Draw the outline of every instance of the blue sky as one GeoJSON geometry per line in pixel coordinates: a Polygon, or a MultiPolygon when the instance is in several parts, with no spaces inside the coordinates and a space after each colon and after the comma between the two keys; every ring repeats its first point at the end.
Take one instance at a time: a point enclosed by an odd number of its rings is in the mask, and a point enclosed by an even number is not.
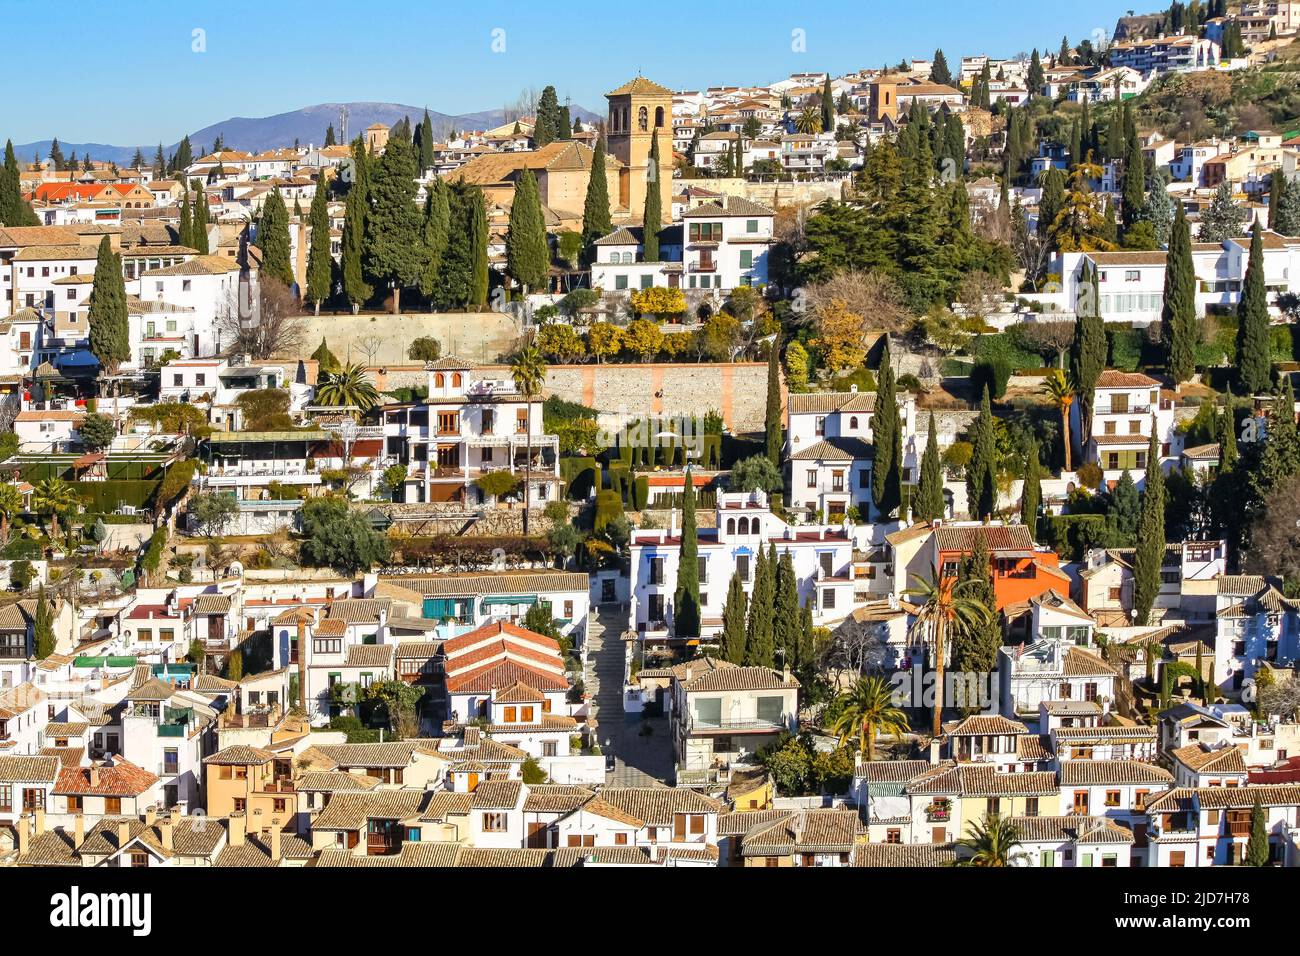
{"type": "Polygon", "coordinates": [[[599,111],[603,93],[639,72],[672,88],[771,82],[793,71],[846,71],[930,54],[940,45],[951,63],[972,52],[1006,56],[1035,47],[1056,49],[1064,33],[1074,42],[1103,29],[1107,35],[1132,2],[1045,0],[909,3],[745,0],[664,3],[504,0],[447,3],[443,0],[257,0],[204,0],[146,4],[131,0],[70,6],[46,0],[0,0],[0,31],[16,41],[4,44],[6,75],[19,78],[0,110],[0,137],[23,143],[56,135],[66,141],[121,144],[174,142],[183,134],[232,116],[262,116],[323,102],[371,100],[397,102],[453,113],[499,108],[525,88],[554,84],[562,97],[599,111]],[[792,31],[804,30],[806,53],[792,52],[792,31]],[[195,30],[203,30],[206,52],[193,52],[195,30]]]}

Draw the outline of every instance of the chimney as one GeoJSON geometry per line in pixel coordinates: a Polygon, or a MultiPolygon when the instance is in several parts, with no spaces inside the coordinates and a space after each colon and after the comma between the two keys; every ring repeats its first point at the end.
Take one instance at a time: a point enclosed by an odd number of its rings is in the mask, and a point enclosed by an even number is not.
{"type": "Polygon", "coordinates": [[[45,831],[45,808],[38,805],[33,812],[33,832],[34,836],[41,836],[45,831]]]}
{"type": "Polygon", "coordinates": [[[246,822],[244,814],[241,812],[231,814],[228,820],[228,845],[234,847],[240,847],[244,845],[245,841],[245,832],[246,822]]]}
{"type": "Polygon", "coordinates": [[[269,839],[269,843],[272,863],[279,865],[281,857],[281,828],[277,827],[272,827],[269,839]]]}
{"type": "Polygon", "coordinates": [[[97,763],[91,763],[89,770],[89,780],[91,789],[99,787],[99,768],[97,763]]]}
{"type": "Polygon", "coordinates": [[[685,674],[683,683],[689,683],[692,678],[692,672],[693,668],[692,664],[689,660],[685,665],[685,674]]]}
{"type": "Polygon", "coordinates": [[[783,670],[782,674],[784,683],[790,683],[792,678],[792,673],[788,663],[783,665],[783,670]]]}
{"type": "Polygon", "coordinates": [[[81,812],[74,815],[74,848],[79,848],[84,843],[85,835],[85,825],[84,816],[81,812]]]}
{"type": "Polygon", "coordinates": [[[30,829],[30,819],[28,814],[23,814],[19,819],[16,827],[18,840],[19,856],[26,856],[29,851],[31,838],[30,829]]]}
{"type": "Polygon", "coordinates": [[[118,823],[117,834],[117,843],[119,850],[129,842],[131,826],[129,821],[123,820],[118,823]]]}
{"type": "Polygon", "coordinates": [[[146,808],[144,814],[144,822],[146,827],[150,827],[153,826],[157,819],[157,807],[156,804],[146,808]]]}
{"type": "Polygon", "coordinates": [[[935,765],[939,763],[940,757],[940,745],[938,737],[930,741],[928,758],[931,765],[935,765]]]}

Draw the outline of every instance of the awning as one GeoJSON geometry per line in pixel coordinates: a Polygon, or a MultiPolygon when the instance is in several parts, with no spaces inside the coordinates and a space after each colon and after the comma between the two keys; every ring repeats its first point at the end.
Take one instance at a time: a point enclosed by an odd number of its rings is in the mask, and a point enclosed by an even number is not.
{"type": "Polygon", "coordinates": [[[521,604],[532,605],[537,603],[538,599],[536,595],[524,596],[490,595],[482,598],[484,604],[516,605],[521,604]]]}

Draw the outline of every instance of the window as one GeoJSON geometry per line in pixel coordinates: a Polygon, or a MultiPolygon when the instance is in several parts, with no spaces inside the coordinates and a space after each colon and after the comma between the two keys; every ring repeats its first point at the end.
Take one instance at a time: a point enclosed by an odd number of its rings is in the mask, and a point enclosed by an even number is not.
{"type": "Polygon", "coordinates": [[[624,846],[628,845],[628,832],[618,832],[614,834],[614,844],[617,846],[624,846]]]}
{"type": "Polygon", "coordinates": [[[615,290],[626,290],[628,287],[628,276],[620,274],[615,277],[615,290]]]}
{"type": "Polygon", "coordinates": [[[746,221],[746,225],[745,232],[752,234],[758,232],[758,221],[755,219],[750,219],[746,221]]]}
{"type": "Polygon", "coordinates": [[[555,741],[544,741],[542,745],[542,756],[547,757],[553,757],[557,756],[557,745],[555,741]]]}
{"type": "Polygon", "coordinates": [[[757,716],[759,720],[772,724],[782,724],[782,716],[784,709],[784,699],[779,696],[758,697],[757,704],[757,716]]]}
{"type": "Polygon", "coordinates": [[[1072,813],[1076,814],[1085,815],[1088,813],[1089,799],[1089,792],[1086,790],[1079,790],[1074,792],[1073,796],[1072,813]]]}
{"type": "Polygon", "coordinates": [[[816,488],[817,484],[817,474],[815,469],[810,469],[807,474],[807,488],[816,488]]]}
{"type": "Polygon", "coordinates": [[[204,373],[196,373],[195,378],[195,383],[197,387],[201,387],[205,386],[206,382],[206,377],[204,373]]]}
{"type": "Polygon", "coordinates": [[[822,593],[823,594],[822,605],[823,610],[833,609],[835,606],[835,591],[832,589],[824,589],[822,593]]]}
{"type": "Polygon", "coordinates": [[[497,812],[485,812],[482,817],[482,828],[483,832],[504,832],[508,829],[507,816],[505,813],[497,812]]]}
{"type": "Polygon", "coordinates": [[[740,268],[745,269],[753,268],[753,254],[752,250],[740,250],[739,257],[739,262],[740,268]]]}
{"type": "Polygon", "coordinates": [[[901,830],[897,828],[889,828],[886,832],[886,837],[885,842],[889,844],[901,844],[901,830]]]}
{"type": "Polygon", "coordinates": [[[110,796],[105,798],[105,813],[110,814],[121,814],[122,810],[122,801],[121,797],[114,797],[110,796]]]}
{"type": "Polygon", "coordinates": [[[13,796],[13,786],[9,783],[0,783],[0,812],[12,812],[13,796]]]}
{"type": "Polygon", "coordinates": [[[313,653],[318,655],[337,654],[342,653],[342,639],[328,638],[313,638],[313,653]]]}
{"type": "Polygon", "coordinates": [[[1037,817],[1039,814],[1039,797],[1027,797],[1025,803],[1025,811],[1024,815],[1028,817],[1037,817]]]}
{"type": "Polygon", "coordinates": [[[705,833],[705,819],[704,814],[698,814],[676,813],[674,817],[674,829],[673,836],[675,840],[685,839],[689,835],[694,837],[705,833]]]}
{"type": "Polygon", "coordinates": [[[1107,789],[1105,796],[1105,806],[1110,807],[1116,807],[1120,806],[1121,794],[1120,790],[1107,789]]]}
{"type": "Polygon", "coordinates": [[[1140,281],[1140,270],[1125,270],[1125,282],[1135,282],[1140,281]]]}
{"type": "Polygon", "coordinates": [[[750,559],[748,555],[738,555],[736,558],[736,571],[739,575],[742,582],[748,582],[750,579],[750,559]]]}
{"type": "Polygon", "coordinates": [[[651,557],[649,562],[650,578],[650,584],[655,585],[662,585],[664,582],[664,557],[651,557]]]}
{"type": "Polygon", "coordinates": [[[825,424],[826,418],[823,416],[818,416],[815,420],[815,434],[819,436],[824,436],[825,432],[825,424]]]}
{"type": "Polygon", "coordinates": [[[645,274],[640,277],[640,287],[643,289],[648,289],[652,287],[653,278],[650,274],[645,274]]]}

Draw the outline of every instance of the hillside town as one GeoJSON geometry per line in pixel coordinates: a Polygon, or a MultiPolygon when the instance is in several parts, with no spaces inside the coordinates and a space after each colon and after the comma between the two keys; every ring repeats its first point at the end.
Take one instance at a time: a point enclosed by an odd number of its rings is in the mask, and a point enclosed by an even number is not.
{"type": "Polygon", "coordinates": [[[145,867],[1300,867],[1300,2],[1175,1],[1168,9],[1124,15],[1110,29],[1010,56],[951,48],[875,68],[794,73],[764,85],[673,89],[642,74],[601,76],[606,101],[591,113],[545,84],[477,130],[435,123],[428,111],[358,129],[345,107],[310,141],[257,149],[231,135],[138,149],[130,162],[5,146],[0,194],[0,867],[145,867]]]}

